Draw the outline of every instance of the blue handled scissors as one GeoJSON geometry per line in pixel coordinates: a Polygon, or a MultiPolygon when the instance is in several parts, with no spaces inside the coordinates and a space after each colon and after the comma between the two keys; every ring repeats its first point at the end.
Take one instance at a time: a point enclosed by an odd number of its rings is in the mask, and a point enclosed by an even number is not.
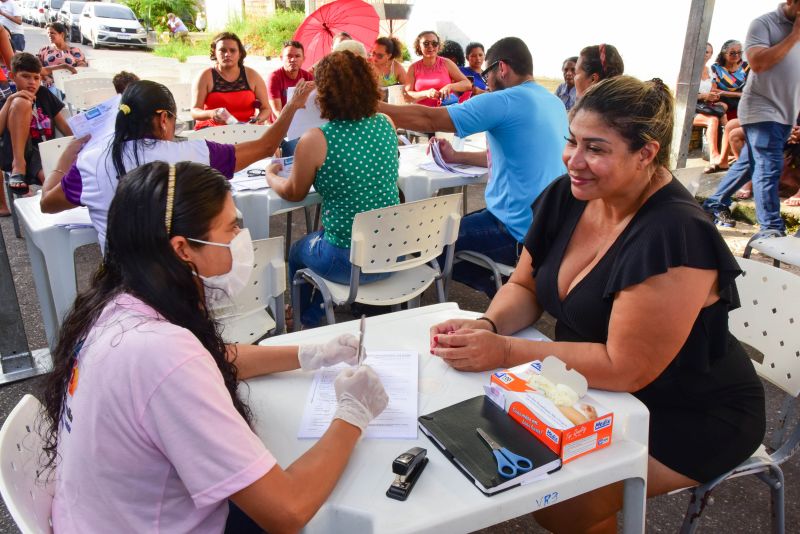
{"type": "Polygon", "coordinates": [[[530,471],[533,467],[533,463],[527,458],[515,454],[510,451],[496,442],[481,428],[476,428],[478,434],[491,449],[497,462],[498,473],[505,478],[513,478],[522,473],[530,471]]]}

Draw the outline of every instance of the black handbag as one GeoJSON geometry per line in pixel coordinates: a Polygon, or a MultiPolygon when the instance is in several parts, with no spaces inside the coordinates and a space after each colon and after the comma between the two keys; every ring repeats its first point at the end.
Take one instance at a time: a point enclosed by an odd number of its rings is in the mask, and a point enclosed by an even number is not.
{"type": "Polygon", "coordinates": [[[695,111],[699,114],[707,115],[716,117],[721,118],[726,112],[725,108],[720,104],[709,104],[705,102],[697,102],[695,111]]]}

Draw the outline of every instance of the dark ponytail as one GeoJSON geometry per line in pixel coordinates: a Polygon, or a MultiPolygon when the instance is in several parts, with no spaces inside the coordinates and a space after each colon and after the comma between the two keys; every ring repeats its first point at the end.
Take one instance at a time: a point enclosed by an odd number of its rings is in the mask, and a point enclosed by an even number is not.
{"type": "Polygon", "coordinates": [[[114,137],[110,147],[112,162],[118,178],[125,175],[127,171],[124,165],[125,146],[127,141],[138,141],[132,144],[133,159],[137,168],[140,164],[140,145],[154,144],[156,138],[154,130],[154,119],[157,110],[165,110],[176,114],[176,106],[173,96],[167,87],[159,83],[148,80],[140,80],[129,84],[122,95],[116,119],[114,137]]]}

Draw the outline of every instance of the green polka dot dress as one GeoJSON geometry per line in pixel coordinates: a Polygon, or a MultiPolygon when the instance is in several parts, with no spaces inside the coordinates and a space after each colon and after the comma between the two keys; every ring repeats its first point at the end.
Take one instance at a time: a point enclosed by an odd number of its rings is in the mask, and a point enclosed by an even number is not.
{"type": "Polygon", "coordinates": [[[314,186],[323,198],[321,221],[325,229],[324,238],[334,245],[343,248],[350,248],[353,219],[357,213],[399,204],[399,197],[397,183],[399,166],[397,136],[385,115],[377,114],[370,117],[358,120],[335,120],[321,126],[327,145],[327,157],[315,177],[314,186]]]}

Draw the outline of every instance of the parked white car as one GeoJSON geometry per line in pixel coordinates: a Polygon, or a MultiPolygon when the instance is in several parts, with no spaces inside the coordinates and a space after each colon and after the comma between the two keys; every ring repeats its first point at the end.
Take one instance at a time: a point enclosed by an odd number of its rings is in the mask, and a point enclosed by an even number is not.
{"type": "Polygon", "coordinates": [[[126,6],[116,4],[93,2],[88,2],[84,5],[80,20],[80,31],[82,44],[91,44],[94,49],[104,46],[130,46],[147,48],[147,33],[131,9],[126,6]]]}
{"type": "Polygon", "coordinates": [[[41,27],[43,27],[48,23],[47,16],[48,6],[49,0],[34,0],[34,1],[31,7],[31,24],[41,27]]]}
{"type": "Polygon", "coordinates": [[[62,6],[65,0],[50,0],[48,4],[47,10],[47,22],[56,22],[58,13],[62,6]]]}

